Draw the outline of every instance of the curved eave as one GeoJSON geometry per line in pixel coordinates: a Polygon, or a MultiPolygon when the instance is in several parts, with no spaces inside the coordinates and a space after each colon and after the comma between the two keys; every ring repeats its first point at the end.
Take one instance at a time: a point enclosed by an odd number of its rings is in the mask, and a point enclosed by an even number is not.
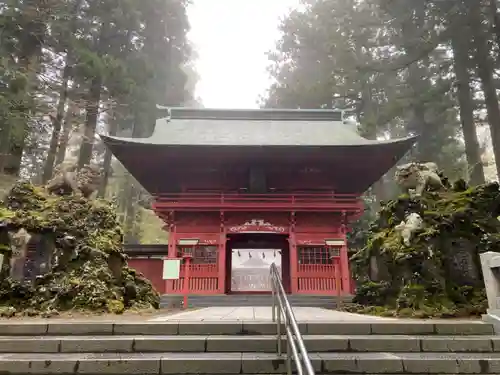
{"type": "Polygon", "coordinates": [[[416,142],[417,136],[412,136],[403,138],[384,140],[370,140],[360,137],[356,140],[340,144],[331,144],[327,142],[320,144],[272,144],[260,145],[256,144],[252,145],[236,144],[232,145],[224,144],[193,144],[178,144],[180,143],[171,144],[167,142],[157,141],[155,137],[143,138],[137,138],[117,137],[101,135],[99,136],[107,146],[111,147],[112,145],[130,147],[143,147],[153,149],[159,147],[172,148],[176,148],[180,147],[184,148],[189,147],[245,147],[300,147],[344,147],[367,146],[384,145],[410,142],[412,146],[416,142]]]}
{"type": "Polygon", "coordinates": [[[257,146],[175,145],[146,143],[143,139],[137,139],[100,136],[106,145],[124,166],[143,186],[147,191],[154,192],[165,191],[162,181],[166,179],[168,172],[169,166],[178,166],[184,163],[196,164],[216,160],[219,165],[237,163],[243,160],[267,161],[271,160],[284,161],[291,163],[318,162],[327,163],[337,179],[341,192],[361,193],[365,191],[391,168],[409,151],[416,141],[418,137],[409,137],[391,140],[373,141],[363,144],[353,144],[322,146],[305,146],[301,145],[277,146],[257,146]]]}

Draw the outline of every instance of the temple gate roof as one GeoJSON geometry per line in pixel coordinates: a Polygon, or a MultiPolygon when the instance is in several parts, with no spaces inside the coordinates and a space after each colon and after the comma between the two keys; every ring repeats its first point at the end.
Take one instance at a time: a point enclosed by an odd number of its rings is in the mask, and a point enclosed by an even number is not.
{"type": "Polygon", "coordinates": [[[106,144],[113,142],[173,146],[187,145],[202,146],[344,146],[379,145],[411,140],[415,137],[384,141],[376,140],[369,140],[362,137],[353,129],[342,121],[342,111],[330,110],[225,110],[203,109],[173,108],[171,118],[164,118],[158,119],[152,136],[147,138],[126,138],[102,136],[106,144]]]}
{"type": "Polygon", "coordinates": [[[216,165],[220,168],[233,168],[238,164],[259,163],[266,166],[273,162],[277,165],[322,164],[333,174],[340,192],[362,193],[392,167],[416,142],[417,136],[387,140],[369,140],[362,137],[350,126],[344,123],[342,110],[272,110],[266,109],[236,110],[171,108],[169,117],[158,119],[153,134],[147,138],[129,138],[101,136],[105,144],[132,175],[151,193],[169,191],[175,184],[174,170],[185,165],[210,166],[216,165]]]}

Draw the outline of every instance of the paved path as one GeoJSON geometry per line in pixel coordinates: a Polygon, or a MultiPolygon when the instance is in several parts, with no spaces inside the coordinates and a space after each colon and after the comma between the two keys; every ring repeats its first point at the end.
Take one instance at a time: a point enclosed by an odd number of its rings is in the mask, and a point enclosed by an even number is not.
{"type": "MultiPolygon", "coordinates": [[[[192,311],[182,312],[171,315],[156,317],[147,321],[247,321],[271,321],[271,307],[210,307],[192,311]]],[[[301,322],[314,321],[327,321],[336,322],[341,321],[358,322],[380,320],[393,320],[395,319],[363,315],[337,311],[314,307],[295,307],[293,308],[297,321],[301,322]]]]}

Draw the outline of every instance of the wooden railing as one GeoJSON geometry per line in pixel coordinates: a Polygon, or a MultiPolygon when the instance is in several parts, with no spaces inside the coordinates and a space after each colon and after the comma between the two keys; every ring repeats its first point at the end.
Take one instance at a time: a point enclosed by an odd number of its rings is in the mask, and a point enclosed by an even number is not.
{"type": "MultiPolygon", "coordinates": [[[[215,294],[220,292],[218,282],[218,264],[191,264],[189,267],[189,284],[188,291],[191,293],[215,294]]],[[[166,292],[174,294],[181,294],[184,290],[184,286],[186,271],[185,265],[181,265],[180,278],[175,280],[169,280],[166,292]]]]}
{"type": "Polygon", "coordinates": [[[334,258],[334,262],[330,264],[299,264],[297,268],[297,293],[312,294],[340,295],[350,291],[343,290],[341,274],[340,258],[334,258]]]}
{"type": "Polygon", "coordinates": [[[197,211],[202,210],[216,210],[220,209],[229,210],[285,210],[291,210],[295,211],[306,210],[329,210],[336,209],[340,210],[357,211],[362,209],[362,204],[358,196],[350,194],[318,193],[272,194],[217,193],[181,193],[163,194],[155,196],[154,208],[159,209],[177,209],[197,211]]]}

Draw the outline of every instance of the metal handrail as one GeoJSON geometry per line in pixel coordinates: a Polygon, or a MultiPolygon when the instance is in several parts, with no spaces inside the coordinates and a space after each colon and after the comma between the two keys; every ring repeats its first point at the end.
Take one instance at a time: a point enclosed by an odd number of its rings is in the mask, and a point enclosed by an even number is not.
{"type": "Polygon", "coordinates": [[[284,318],[285,331],[287,340],[286,360],[287,374],[292,375],[292,357],[295,362],[297,375],[314,375],[315,373],[301,334],[294,314],[285,292],[279,271],[275,263],[271,263],[270,274],[272,294],[272,321],[277,323],[277,352],[280,357],[282,355],[281,328],[281,318],[284,318]]]}

